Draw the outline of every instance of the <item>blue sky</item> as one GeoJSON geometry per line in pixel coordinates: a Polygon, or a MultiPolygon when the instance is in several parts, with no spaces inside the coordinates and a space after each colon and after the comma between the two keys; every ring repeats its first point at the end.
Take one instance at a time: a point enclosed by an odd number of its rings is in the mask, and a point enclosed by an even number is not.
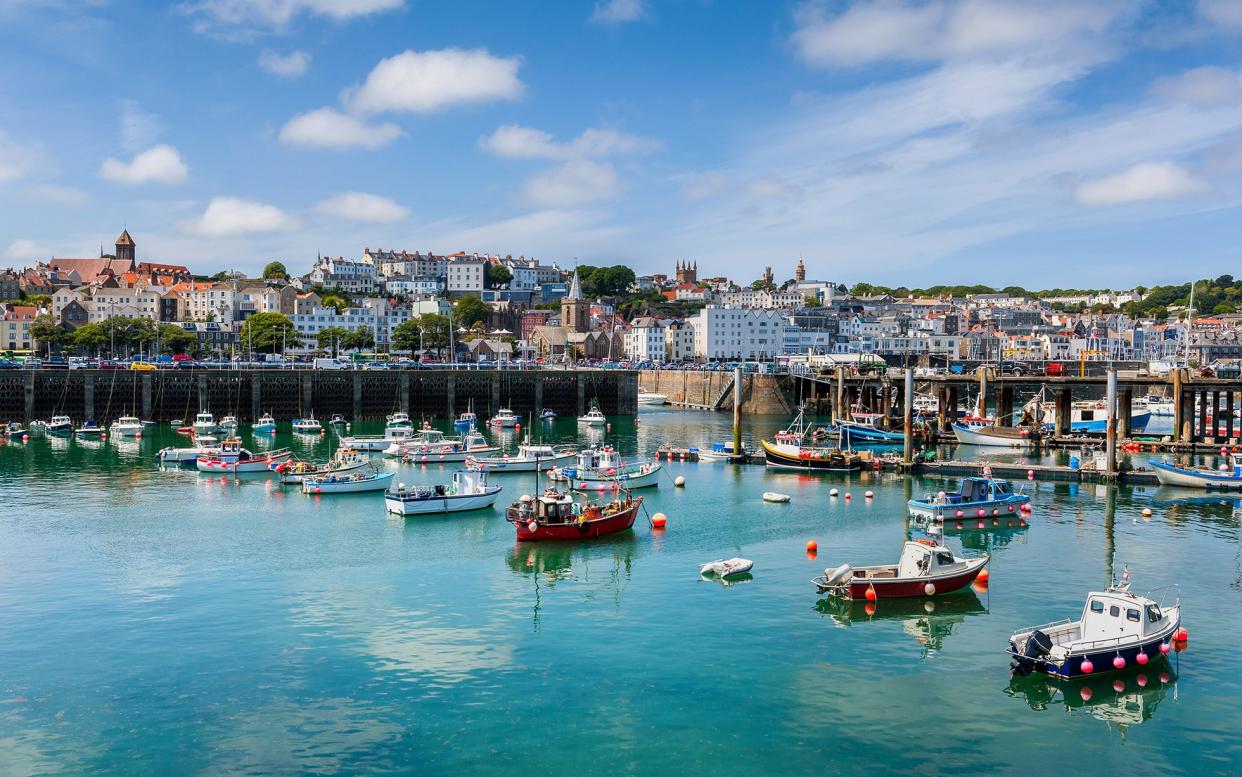
{"type": "Polygon", "coordinates": [[[253,271],[272,258],[304,271],[317,253],[357,256],[363,247],[524,254],[562,262],[625,263],[641,273],[668,272],[679,258],[746,282],[771,265],[780,280],[803,255],[813,278],[898,284],[977,281],[1035,287],[1151,284],[1238,272],[1242,244],[1242,0],[1042,0],[731,2],[704,0],[614,0],[545,3],[406,0],[192,0],[180,4],[111,0],[0,0],[0,264],[21,264],[49,256],[93,255],[127,225],[144,259],[253,271]]]}

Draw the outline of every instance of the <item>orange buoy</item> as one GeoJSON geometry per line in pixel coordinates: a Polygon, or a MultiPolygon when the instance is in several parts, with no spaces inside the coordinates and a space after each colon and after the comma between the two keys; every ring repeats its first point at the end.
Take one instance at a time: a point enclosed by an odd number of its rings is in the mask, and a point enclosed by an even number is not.
{"type": "Polygon", "coordinates": [[[651,518],[652,527],[658,529],[663,529],[666,527],[667,519],[666,515],[660,512],[656,512],[651,518]]]}
{"type": "Polygon", "coordinates": [[[817,552],[818,548],[818,543],[814,540],[809,540],[806,544],[806,550],[812,553],[817,552]]]}
{"type": "Polygon", "coordinates": [[[1188,630],[1184,627],[1179,627],[1174,634],[1174,641],[1183,642],[1188,641],[1188,630]]]}
{"type": "Polygon", "coordinates": [[[870,601],[865,604],[864,609],[866,615],[870,617],[874,615],[876,611],[876,605],[870,601]]]}
{"type": "Polygon", "coordinates": [[[976,578],[976,582],[987,583],[990,577],[989,571],[985,568],[979,572],[976,578]]]}
{"type": "Polygon", "coordinates": [[[877,596],[875,591],[874,586],[869,586],[866,590],[865,595],[865,599],[870,602],[875,601],[877,596]]]}

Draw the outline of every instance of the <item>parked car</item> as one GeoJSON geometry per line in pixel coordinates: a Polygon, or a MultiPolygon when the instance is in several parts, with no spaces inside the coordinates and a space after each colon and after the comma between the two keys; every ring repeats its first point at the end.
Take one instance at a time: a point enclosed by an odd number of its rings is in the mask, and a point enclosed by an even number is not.
{"type": "Polygon", "coordinates": [[[318,370],[342,370],[349,369],[350,365],[347,361],[334,358],[316,358],[312,364],[312,368],[318,370]]]}
{"type": "Polygon", "coordinates": [[[999,361],[996,366],[997,374],[1005,376],[1021,377],[1031,372],[1030,365],[1025,364],[1013,361],[999,361]]]}
{"type": "Polygon", "coordinates": [[[56,369],[69,369],[70,367],[69,361],[64,355],[52,355],[43,360],[43,368],[56,369]]]}
{"type": "Polygon", "coordinates": [[[154,371],[158,369],[157,365],[150,362],[134,361],[130,363],[130,369],[140,371],[154,371]]]}

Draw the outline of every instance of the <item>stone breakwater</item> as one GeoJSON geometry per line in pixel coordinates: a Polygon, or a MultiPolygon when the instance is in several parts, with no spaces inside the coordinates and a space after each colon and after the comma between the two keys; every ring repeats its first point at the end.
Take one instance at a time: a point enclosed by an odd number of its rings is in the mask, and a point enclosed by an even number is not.
{"type": "Polygon", "coordinates": [[[380,420],[398,409],[418,418],[451,418],[471,408],[484,420],[500,407],[509,407],[521,417],[551,409],[561,417],[581,415],[595,400],[607,416],[634,415],[637,411],[637,372],[613,370],[550,370],[546,371],[478,370],[324,371],[302,370],[42,370],[0,371],[0,421],[46,419],[57,413],[105,423],[125,414],[159,422],[191,418],[201,410],[249,421],[269,412],[280,421],[313,414],[325,420],[336,412],[352,420],[380,420]]]}

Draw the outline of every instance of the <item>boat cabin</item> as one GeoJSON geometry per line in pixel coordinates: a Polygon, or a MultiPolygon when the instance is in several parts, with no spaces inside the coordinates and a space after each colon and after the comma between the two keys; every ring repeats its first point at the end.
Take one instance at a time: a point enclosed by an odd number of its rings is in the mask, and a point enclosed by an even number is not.
{"type": "Polygon", "coordinates": [[[1081,617],[1078,639],[1088,641],[1142,638],[1160,631],[1169,624],[1166,617],[1156,602],[1121,588],[1114,588],[1104,592],[1093,592],[1089,594],[1081,617]]]}
{"type": "Polygon", "coordinates": [[[214,424],[214,418],[212,414],[208,412],[201,412],[196,415],[195,422],[195,426],[209,426],[214,424]]]}
{"type": "Polygon", "coordinates": [[[444,443],[445,439],[445,433],[439,430],[423,428],[416,436],[416,441],[421,444],[426,445],[436,445],[444,443]]]}
{"type": "Polygon", "coordinates": [[[476,430],[472,430],[463,436],[463,445],[465,449],[470,450],[483,448],[487,448],[488,444],[486,438],[476,430]]]}
{"type": "Polygon", "coordinates": [[[601,470],[599,471],[615,470],[623,465],[619,455],[615,449],[607,446],[599,449],[585,449],[578,454],[576,467],[580,471],[601,470]]]}
{"type": "Polygon", "coordinates": [[[560,492],[553,488],[549,488],[542,495],[535,497],[524,495],[519,499],[516,506],[521,521],[527,521],[533,519],[545,524],[562,524],[576,522],[581,514],[581,506],[573,501],[569,494],[560,492]]]}
{"type": "Polygon", "coordinates": [[[914,541],[904,543],[901,555],[897,565],[896,578],[918,578],[947,573],[966,568],[966,561],[956,558],[950,550],[944,546],[914,541]]]}
{"type": "Polygon", "coordinates": [[[1000,500],[1014,493],[1012,486],[1008,481],[981,477],[968,477],[961,480],[958,492],[946,492],[944,501],[950,504],[986,502],[1000,500]]]}
{"type": "Polygon", "coordinates": [[[388,426],[409,426],[412,424],[408,413],[402,412],[396,412],[386,416],[386,422],[388,426]]]}

